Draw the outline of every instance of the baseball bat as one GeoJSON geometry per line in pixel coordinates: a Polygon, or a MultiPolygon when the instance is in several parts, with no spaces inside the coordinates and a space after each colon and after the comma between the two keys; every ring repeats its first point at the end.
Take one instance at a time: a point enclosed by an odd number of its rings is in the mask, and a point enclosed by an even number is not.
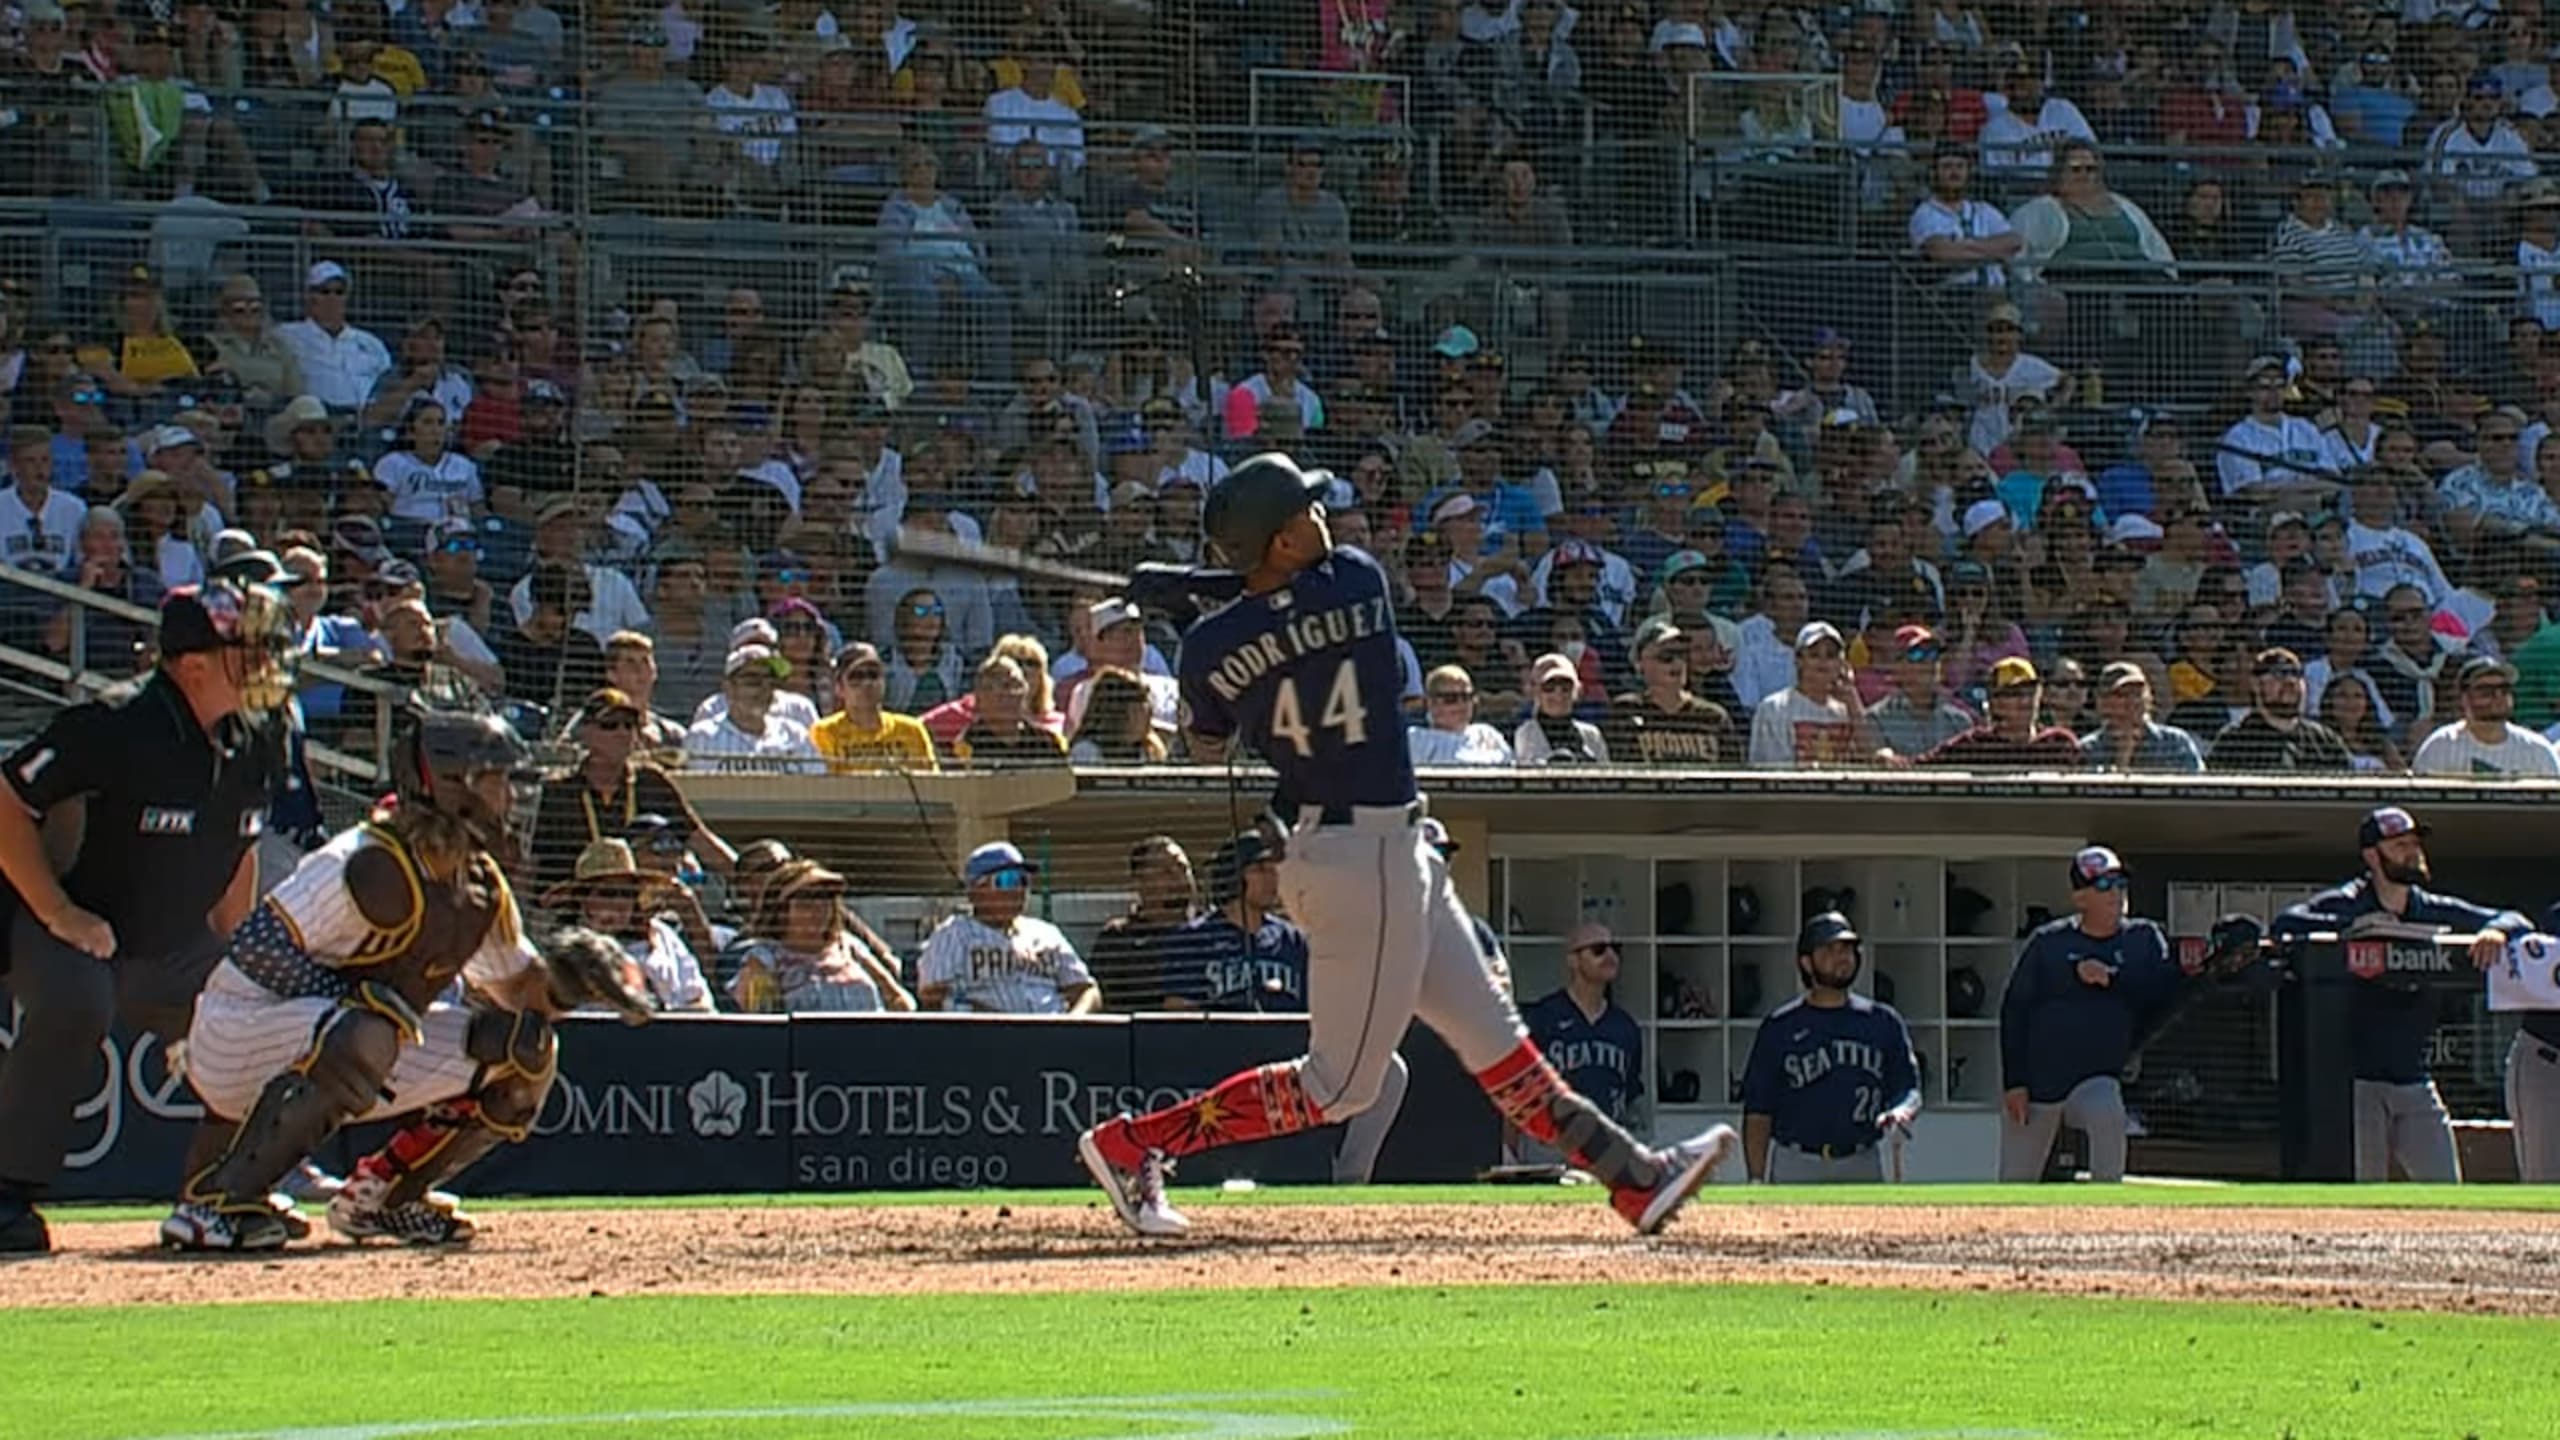
{"type": "Polygon", "coordinates": [[[1081,567],[1029,553],[1019,548],[971,540],[956,534],[900,525],[891,548],[893,556],[912,556],[943,564],[1007,574],[1026,575],[1097,588],[1115,596],[1127,592],[1130,577],[1081,567]]]}

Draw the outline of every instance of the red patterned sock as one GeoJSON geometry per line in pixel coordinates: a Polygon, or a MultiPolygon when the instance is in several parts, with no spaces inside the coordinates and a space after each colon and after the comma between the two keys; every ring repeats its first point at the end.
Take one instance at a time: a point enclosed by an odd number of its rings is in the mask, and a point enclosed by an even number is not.
{"type": "Polygon", "coordinates": [[[1651,1189],[1661,1181],[1663,1171],[1658,1157],[1566,1084],[1532,1042],[1523,1040],[1513,1051],[1474,1076],[1504,1119],[1536,1141],[1562,1151],[1574,1164],[1616,1189],[1651,1189]]]}
{"type": "Polygon", "coordinates": [[[473,1113],[472,1102],[462,1101],[433,1107],[394,1133],[377,1152],[359,1160],[353,1176],[390,1181],[417,1168],[449,1144],[473,1113]]]}
{"type": "MultiPolygon", "coordinates": [[[[1158,1150],[1176,1158],[1220,1146],[1298,1132],[1324,1123],[1304,1093],[1299,1063],[1285,1061],[1237,1073],[1195,1098],[1104,1127],[1106,1147],[1124,1139],[1135,1151],[1158,1150]]],[[[1114,1155],[1116,1164],[1137,1157],[1114,1155]]]]}

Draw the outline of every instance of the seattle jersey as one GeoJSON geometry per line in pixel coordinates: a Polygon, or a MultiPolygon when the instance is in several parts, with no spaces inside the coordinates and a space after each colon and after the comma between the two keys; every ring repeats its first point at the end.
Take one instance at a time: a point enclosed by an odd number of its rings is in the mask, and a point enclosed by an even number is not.
{"type": "Polygon", "coordinates": [[[1267,915],[1249,936],[1224,913],[1215,911],[1201,916],[1165,942],[1164,991],[1207,1010],[1270,1013],[1301,1013],[1308,1010],[1309,947],[1302,931],[1279,916],[1267,915]]]}
{"type": "Polygon", "coordinates": [[[1417,795],[1400,706],[1402,678],[1387,578],[1375,560],[1357,549],[1341,547],[1276,591],[1243,597],[1197,621],[1187,632],[1180,651],[1180,687],[1193,730],[1207,737],[1232,737],[1271,765],[1278,775],[1275,799],[1281,807],[1407,806],[1417,795]]]}
{"type": "Polygon", "coordinates": [[[1774,1140],[1801,1150],[1857,1150],[1878,1141],[1877,1117],[1916,1099],[1917,1069],[1906,1024],[1894,1007],[1854,994],[1841,1007],[1812,1007],[1800,996],[1775,1009],[1759,1026],[1745,1069],[1743,1103],[1746,1113],[1771,1115],[1774,1140]]]}
{"type": "Polygon", "coordinates": [[[1644,1093],[1641,1028],[1625,1010],[1612,1002],[1596,1019],[1589,1018],[1568,991],[1559,989],[1529,1005],[1521,1015],[1533,1043],[1569,1085],[1613,1118],[1625,1120],[1644,1093]]]}

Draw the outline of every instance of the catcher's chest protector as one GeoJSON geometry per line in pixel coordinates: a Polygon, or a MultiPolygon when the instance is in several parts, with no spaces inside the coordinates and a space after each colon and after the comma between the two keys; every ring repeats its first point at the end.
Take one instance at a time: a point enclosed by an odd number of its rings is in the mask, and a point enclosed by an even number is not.
{"type": "Polygon", "coordinates": [[[395,834],[376,829],[373,844],[361,848],[346,862],[345,877],[350,895],[372,929],[372,936],[345,968],[389,986],[421,1012],[450,984],[513,908],[509,889],[496,863],[487,855],[474,855],[453,878],[433,878],[395,834]]]}

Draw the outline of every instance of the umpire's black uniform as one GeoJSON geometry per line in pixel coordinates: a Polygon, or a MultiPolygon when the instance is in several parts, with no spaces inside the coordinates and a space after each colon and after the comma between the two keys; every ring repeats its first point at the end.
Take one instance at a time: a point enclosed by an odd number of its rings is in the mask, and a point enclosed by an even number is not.
{"type": "Polygon", "coordinates": [[[264,728],[235,713],[204,729],[177,682],[165,671],[63,712],[5,762],[5,781],[38,820],[65,802],[86,801],[78,849],[60,883],[69,901],[108,922],[117,937],[116,955],[105,963],[62,942],[3,886],[9,938],[0,976],[24,1013],[13,1048],[0,1062],[0,1251],[46,1249],[45,1229],[29,1208],[62,1169],[74,1108],[97,1082],[97,1049],[116,1017],[174,1040],[188,1031],[194,997],[221,953],[207,920],[258,839],[281,753],[264,728]]]}

